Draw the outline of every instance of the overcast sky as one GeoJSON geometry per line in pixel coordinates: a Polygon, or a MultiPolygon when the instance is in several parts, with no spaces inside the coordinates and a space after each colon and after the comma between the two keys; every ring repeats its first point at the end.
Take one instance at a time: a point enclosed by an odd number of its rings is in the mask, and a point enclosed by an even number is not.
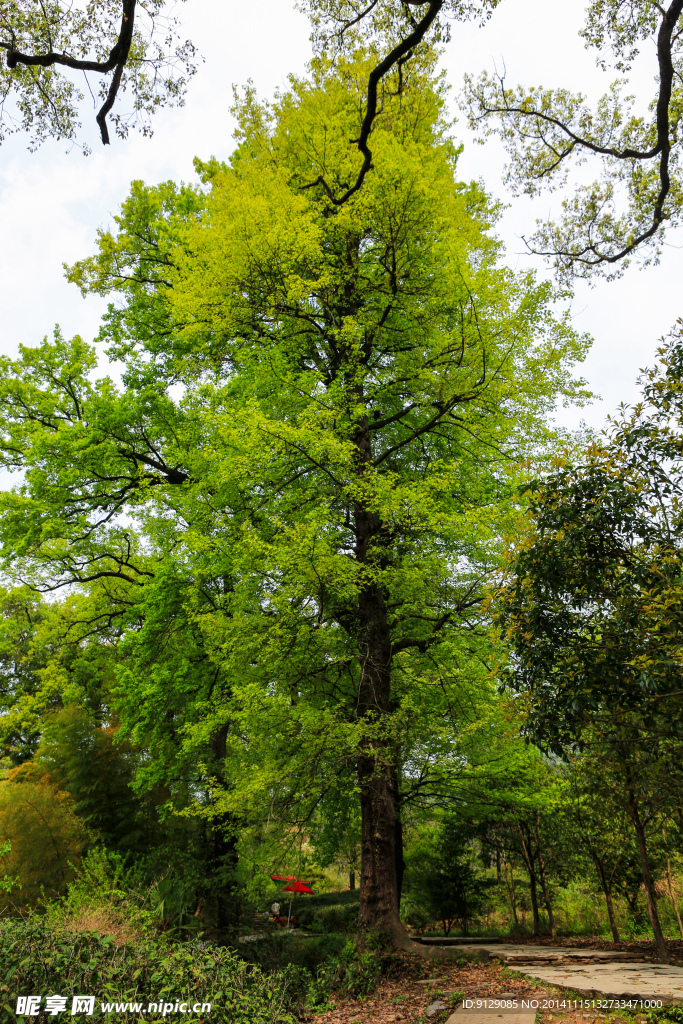
{"type": "MultiPolygon", "coordinates": [[[[96,297],[83,298],[63,277],[62,264],[91,254],[96,228],[109,225],[134,178],[153,183],[170,178],[193,180],[193,156],[226,158],[232,149],[231,86],[252,79],[262,96],[285,84],[288,72],[303,72],[310,53],[307,22],[288,0],[263,0],[249,4],[235,0],[189,0],[179,7],[184,29],[205,59],[190,86],[185,108],[161,112],[151,140],[134,136],[102,148],[94,128],[94,113],[88,118],[93,154],[86,158],[75,150],[66,155],[64,144],[49,143],[33,154],[26,151],[26,139],[15,135],[0,150],[0,295],[2,315],[1,350],[12,355],[20,343],[35,345],[59,322],[67,336],[78,333],[89,340],[95,336],[105,303],[96,297]]],[[[594,336],[594,345],[582,371],[602,400],[580,413],[560,413],[561,422],[574,426],[581,416],[597,427],[621,401],[633,401],[638,370],[651,362],[659,339],[683,313],[677,272],[681,264],[680,238],[670,237],[660,265],[646,270],[633,265],[619,282],[578,285],[572,307],[576,326],[594,336]]],[[[585,5],[579,0],[503,0],[486,28],[455,24],[444,58],[455,104],[463,74],[505,65],[509,82],[566,87],[597,96],[611,79],[595,69],[594,58],[578,36],[585,5]]],[[[455,132],[466,143],[460,166],[462,178],[481,178],[492,195],[510,201],[500,179],[504,156],[497,143],[475,146],[461,123],[455,132]]],[[[515,200],[499,229],[507,248],[507,262],[514,267],[529,265],[520,236],[550,209],[550,199],[515,200]]],[[[636,85],[641,93],[653,91],[654,55],[647,53],[636,85]]],[[[542,261],[533,261],[541,274],[548,273],[542,261]]]]}

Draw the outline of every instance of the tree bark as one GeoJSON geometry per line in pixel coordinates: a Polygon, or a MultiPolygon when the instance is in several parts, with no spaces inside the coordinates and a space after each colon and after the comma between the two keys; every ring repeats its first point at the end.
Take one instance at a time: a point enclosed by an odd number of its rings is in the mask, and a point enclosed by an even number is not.
{"type": "Polygon", "coordinates": [[[353,869],[349,869],[349,890],[354,891],[356,887],[355,880],[355,872],[353,869]]]}
{"type": "Polygon", "coordinates": [[[361,894],[359,923],[362,930],[374,930],[382,933],[393,941],[403,931],[398,914],[396,864],[396,834],[394,800],[389,769],[379,756],[369,751],[360,754],[358,761],[358,773],[361,807],[361,894]]]}
{"type": "MultiPolygon", "coordinates": [[[[372,577],[372,571],[381,568],[381,547],[382,523],[377,513],[359,499],[354,508],[355,553],[358,564],[370,568],[368,583],[359,591],[357,611],[359,650],[359,672],[358,709],[360,717],[370,725],[370,734],[362,741],[357,762],[357,774],[360,792],[361,818],[360,929],[379,931],[395,944],[408,938],[401,924],[398,909],[396,774],[386,742],[381,733],[382,719],[391,712],[391,633],[383,589],[372,577]]],[[[373,457],[368,416],[357,421],[354,436],[360,485],[373,457]]]]}
{"type": "Polygon", "coordinates": [[[629,790],[628,810],[636,832],[644,885],[647,901],[648,911],[654,936],[662,963],[669,963],[669,954],[667,944],[662,932],[657,909],[655,888],[649,864],[645,831],[633,791],[629,790]]]}
{"type": "MultiPolygon", "coordinates": [[[[383,523],[369,502],[360,497],[353,507],[356,563],[367,570],[359,591],[355,613],[358,666],[359,673],[357,711],[360,719],[368,724],[367,734],[360,742],[356,761],[361,807],[361,849],[359,930],[379,932],[392,946],[438,960],[446,955],[443,950],[429,950],[410,939],[400,920],[399,911],[399,875],[402,881],[402,831],[399,844],[400,817],[397,813],[395,759],[382,732],[382,720],[390,716],[392,707],[391,678],[392,639],[384,589],[375,576],[383,567],[383,523]]],[[[357,419],[353,436],[358,487],[362,494],[364,479],[372,464],[372,446],[368,415],[357,419]]],[[[359,387],[355,396],[360,406],[366,399],[359,387]]]]}

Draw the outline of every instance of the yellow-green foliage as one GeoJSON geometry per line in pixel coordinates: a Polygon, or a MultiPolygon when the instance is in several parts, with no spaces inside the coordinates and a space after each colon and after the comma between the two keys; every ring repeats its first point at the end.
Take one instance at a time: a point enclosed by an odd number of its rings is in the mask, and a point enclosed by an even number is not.
{"type": "Polygon", "coordinates": [[[41,768],[28,764],[25,768],[16,770],[0,782],[0,840],[11,842],[11,848],[3,858],[2,869],[16,883],[11,894],[3,897],[3,906],[35,906],[43,896],[52,897],[63,893],[80,860],[87,839],[84,827],[74,812],[71,798],[41,775],[41,768]]]}

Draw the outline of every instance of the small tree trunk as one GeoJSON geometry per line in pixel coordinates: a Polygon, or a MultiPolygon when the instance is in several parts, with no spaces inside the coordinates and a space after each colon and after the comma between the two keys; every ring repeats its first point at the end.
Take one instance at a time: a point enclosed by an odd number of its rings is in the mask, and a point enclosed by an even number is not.
{"type": "Polygon", "coordinates": [[[620,943],[620,937],[615,918],[610,885],[608,884],[603,865],[596,852],[591,848],[588,849],[595,865],[599,880],[605,897],[609,921],[612,932],[614,943],[620,943]]]}
{"type": "Polygon", "coordinates": [[[402,893],[402,887],[405,870],[403,829],[402,822],[401,796],[398,773],[396,769],[393,774],[393,788],[395,815],[395,850],[396,872],[397,902],[397,906],[400,912],[400,904],[402,893]]]}
{"type": "Polygon", "coordinates": [[[354,891],[356,887],[355,878],[355,872],[352,867],[349,870],[349,890],[354,891]]]}
{"type": "Polygon", "coordinates": [[[535,873],[531,872],[530,875],[530,894],[532,906],[533,920],[533,933],[535,937],[540,936],[540,918],[539,914],[536,878],[535,873]]]}
{"type": "Polygon", "coordinates": [[[670,860],[667,856],[667,880],[670,898],[677,918],[681,938],[683,939],[683,927],[673,887],[670,864],[670,860]]]}
{"type": "Polygon", "coordinates": [[[508,863],[507,858],[503,857],[503,875],[511,904],[515,926],[519,926],[514,878],[512,864],[509,864],[510,872],[510,881],[508,884],[508,863]]]}
{"type": "Polygon", "coordinates": [[[537,884],[533,852],[531,846],[530,835],[528,829],[526,839],[521,825],[517,825],[521,839],[523,855],[529,876],[530,886],[530,895],[532,907],[533,919],[533,933],[536,938],[540,935],[540,921],[538,905],[537,884]]]}
{"type": "Polygon", "coordinates": [[[496,864],[497,880],[497,884],[500,885],[501,881],[501,861],[500,848],[496,847],[496,864]]]}
{"type": "Polygon", "coordinates": [[[657,909],[655,888],[650,869],[645,832],[639,812],[633,791],[630,791],[628,808],[630,816],[635,828],[637,839],[644,885],[647,901],[648,911],[654,936],[662,963],[669,963],[669,954],[667,944],[662,932],[657,909]]]}
{"type": "Polygon", "coordinates": [[[551,937],[556,938],[557,932],[545,874],[544,864],[542,856],[539,831],[537,827],[536,832],[537,847],[540,878],[544,900],[549,922],[551,937]]]}

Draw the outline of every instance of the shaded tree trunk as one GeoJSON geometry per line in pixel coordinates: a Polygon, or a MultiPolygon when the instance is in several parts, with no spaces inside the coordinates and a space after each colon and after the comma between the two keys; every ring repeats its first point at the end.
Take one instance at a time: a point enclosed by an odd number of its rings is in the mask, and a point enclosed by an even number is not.
{"type": "Polygon", "coordinates": [[[609,921],[615,943],[620,943],[620,937],[615,917],[612,898],[611,886],[608,881],[605,872],[603,864],[595,852],[592,849],[590,852],[595,864],[598,875],[605,897],[609,921]]]}
{"type": "Polygon", "coordinates": [[[349,874],[349,890],[354,891],[356,887],[356,880],[355,871],[350,867],[349,874]]]}
{"type": "Polygon", "coordinates": [[[594,863],[605,898],[609,921],[613,937],[615,943],[620,943],[620,937],[615,917],[612,898],[611,886],[607,879],[603,864],[595,850],[589,847],[589,852],[594,863]]]}
{"type": "Polygon", "coordinates": [[[524,830],[521,825],[518,825],[518,830],[520,835],[523,855],[526,867],[529,875],[530,889],[530,897],[532,906],[533,922],[533,933],[536,938],[540,935],[540,919],[538,905],[537,880],[534,861],[534,856],[531,844],[531,838],[528,827],[525,826],[526,838],[524,834],[524,830]]]}
{"type": "MultiPolygon", "coordinates": [[[[206,875],[201,900],[209,923],[219,932],[236,926],[239,920],[240,907],[237,898],[236,873],[238,858],[237,822],[232,814],[221,814],[211,819],[206,828],[206,875]]],[[[222,780],[222,767],[225,760],[228,729],[226,724],[211,739],[211,752],[217,777],[222,780]]]]}
{"type": "MultiPolygon", "coordinates": [[[[378,930],[397,945],[409,939],[401,924],[398,910],[396,774],[386,742],[376,728],[391,710],[391,633],[383,589],[372,580],[359,591],[357,611],[359,671],[358,710],[360,717],[372,724],[371,735],[362,741],[357,762],[357,774],[360,792],[361,817],[360,930],[378,930]]],[[[381,564],[381,548],[382,524],[376,512],[359,500],[354,509],[355,554],[358,564],[376,568],[381,564]]],[[[368,416],[357,422],[353,438],[356,449],[359,482],[373,459],[368,416]]]]}
{"type": "Polygon", "coordinates": [[[530,895],[532,907],[533,921],[533,933],[536,938],[540,935],[540,918],[538,904],[537,886],[535,872],[530,872],[530,895]]]}
{"type": "Polygon", "coordinates": [[[402,806],[399,779],[397,769],[393,774],[395,818],[395,849],[396,871],[397,901],[397,906],[400,912],[400,904],[402,893],[403,880],[405,871],[404,848],[402,817],[402,806]]]}
{"type": "Polygon", "coordinates": [[[537,852],[541,885],[550,928],[551,937],[556,938],[557,932],[545,873],[545,869],[542,855],[539,830],[536,827],[537,852]]]}
{"type": "Polygon", "coordinates": [[[517,910],[517,904],[513,869],[511,863],[509,864],[510,872],[510,881],[508,884],[508,863],[507,859],[503,854],[503,875],[510,900],[515,926],[519,927],[519,922],[517,910]]]}
{"type": "Polygon", "coordinates": [[[396,830],[393,792],[389,770],[381,757],[370,752],[361,754],[358,760],[358,774],[361,808],[361,893],[359,922],[361,929],[379,931],[394,939],[403,931],[398,914],[396,866],[396,830]]]}
{"type": "Polygon", "coordinates": [[[629,790],[628,810],[636,832],[649,917],[654,936],[662,963],[669,963],[669,954],[667,944],[662,932],[657,909],[655,888],[649,864],[645,831],[633,791],[629,790]]]}

